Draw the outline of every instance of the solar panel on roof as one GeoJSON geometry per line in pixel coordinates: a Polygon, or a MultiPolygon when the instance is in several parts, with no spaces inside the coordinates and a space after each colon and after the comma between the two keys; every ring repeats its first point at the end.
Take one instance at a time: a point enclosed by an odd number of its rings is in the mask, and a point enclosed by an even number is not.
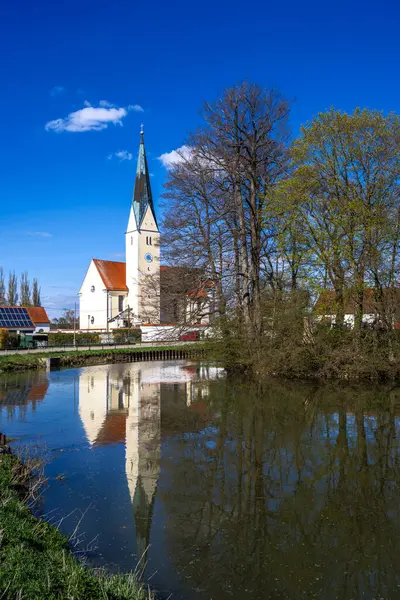
{"type": "Polygon", "coordinates": [[[0,307],[0,328],[13,329],[34,329],[35,327],[30,318],[28,312],[26,308],[20,307],[6,307],[2,306],[4,307],[0,307]]]}

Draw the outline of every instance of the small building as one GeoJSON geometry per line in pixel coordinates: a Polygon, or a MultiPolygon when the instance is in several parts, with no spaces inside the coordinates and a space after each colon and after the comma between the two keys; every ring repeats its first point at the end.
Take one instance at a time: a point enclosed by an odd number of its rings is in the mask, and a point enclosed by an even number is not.
{"type": "Polygon", "coordinates": [[[35,342],[42,343],[47,340],[47,335],[50,329],[50,321],[44,308],[40,307],[6,306],[0,306],[0,329],[7,329],[9,333],[13,334],[13,347],[26,347],[35,343],[35,342]]]}
{"type": "Polygon", "coordinates": [[[50,330],[50,319],[49,319],[45,309],[42,307],[35,307],[25,307],[28,313],[32,322],[36,326],[32,334],[48,334],[50,330]]]}
{"type": "MultiPolygon", "coordinates": [[[[400,288],[384,289],[379,299],[373,287],[364,289],[362,324],[366,327],[380,327],[389,319],[394,327],[399,328],[400,324],[400,288]]],[[[314,311],[317,315],[319,321],[326,320],[333,326],[336,322],[337,306],[336,293],[332,290],[325,290],[320,294],[314,307],[314,311]]],[[[351,329],[354,327],[357,310],[356,294],[350,290],[345,294],[344,303],[344,324],[351,329]]]]}

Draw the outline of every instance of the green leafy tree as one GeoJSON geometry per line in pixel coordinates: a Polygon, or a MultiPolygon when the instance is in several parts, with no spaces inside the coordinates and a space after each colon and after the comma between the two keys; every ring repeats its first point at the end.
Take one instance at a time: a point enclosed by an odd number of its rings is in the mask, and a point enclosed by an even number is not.
{"type": "Polygon", "coordinates": [[[361,327],[366,287],[372,283],[372,270],[375,278],[382,277],[384,270],[386,283],[393,283],[398,266],[400,149],[399,143],[400,129],[399,117],[394,114],[384,115],[380,112],[356,109],[351,115],[332,109],[328,112],[319,114],[311,123],[304,126],[293,147],[293,157],[297,169],[292,184],[292,190],[298,201],[297,205],[307,231],[310,247],[314,247],[316,259],[322,266],[336,294],[338,323],[343,320],[345,298],[351,294],[355,307],[355,320],[356,330],[361,327]]]}

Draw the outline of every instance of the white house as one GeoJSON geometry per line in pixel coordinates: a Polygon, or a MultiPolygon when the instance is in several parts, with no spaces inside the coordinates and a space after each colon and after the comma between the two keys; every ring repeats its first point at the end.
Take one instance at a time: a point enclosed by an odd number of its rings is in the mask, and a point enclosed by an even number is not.
{"type": "MultiPolygon", "coordinates": [[[[361,320],[364,327],[379,327],[385,319],[392,323],[395,328],[399,328],[400,324],[400,288],[393,289],[385,288],[380,297],[375,297],[375,291],[371,288],[366,288],[363,293],[363,312],[361,320]]],[[[334,325],[336,321],[337,304],[336,299],[336,293],[332,290],[325,290],[320,294],[314,308],[318,321],[324,320],[334,325]]],[[[357,309],[356,298],[356,294],[348,290],[344,300],[344,313],[343,320],[345,325],[350,329],[354,328],[357,309]]]]}
{"type": "Polygon", "coordinates": [[[35,326],[34,334],[49,333],[50,329],[50,321],[45,309],[42,307],[25,307],[30,317],[32,322],[35,326]]]}

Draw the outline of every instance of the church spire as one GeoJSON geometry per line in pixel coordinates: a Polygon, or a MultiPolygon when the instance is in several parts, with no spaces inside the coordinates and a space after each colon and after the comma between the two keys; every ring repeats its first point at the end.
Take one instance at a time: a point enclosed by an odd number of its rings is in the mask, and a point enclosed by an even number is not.
{"type": "Polygon", "coordinates": [[[156,225],[157,223],[152,197],[149,174],[145,150],[144,139],[144,127],[141,123],[139,153],[138,158],[134,191],[133,200],[133,207],[135,215],[137,227],[140,229],[145,214],[148,207],[152,210],[156,225]]]}

